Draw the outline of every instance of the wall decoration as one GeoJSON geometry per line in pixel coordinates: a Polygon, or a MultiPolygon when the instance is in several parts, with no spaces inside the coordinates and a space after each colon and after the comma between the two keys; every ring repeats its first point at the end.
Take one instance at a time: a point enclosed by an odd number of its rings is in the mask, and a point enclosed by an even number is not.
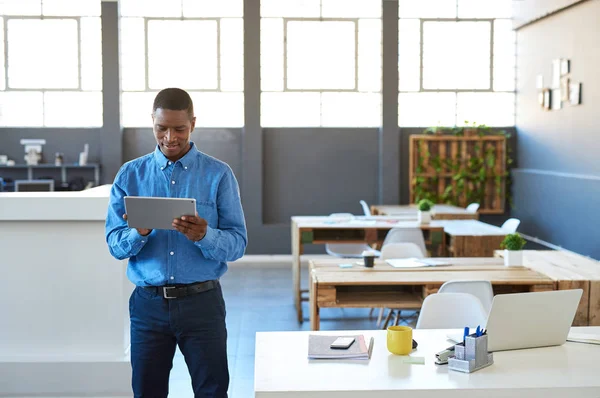
{"type": "Polygon", "coordinates": [[[544,88],[543,79],[543,75],[538,75],[536,79],[536,88],[540,90],[544,88]]]}
{"type": "Polygon", "coordinates": [[[561,76],[564,76],[570,73],[570,60],[568,59],[561,59],[561,76]]]}
{"type": "Polygon", "coordinates": [[[544,108],[544,92],[543,90],[538,93],[538,102],[541,107],[544,108]]]}
{"type": "Polygon", "coordinates": [[[566,102],[568,102],[570,97],[569,96],[569,86],[570,80],[568,76],[563,76],[561,79],[560,92],[561,90],[561,101],[566,102]]]}
{"type": "Polygon", "coordinates": [[[555,89],[560,87],[561,67],[561,61],[560,59],[556,59],[552,61],[552,83],[551,88],[555,89]]]}
{"type": "Polygon", "coordinates": [[[560,89],[552,89],[551,92],[551,99],[550,97],[551,103],[551,109],[554,110],[560,110],[562,106],[562,102],[561,91],[560,89]]]}
{"type": "Polygon", "coordinates": [[[551,104],[551,97],[552,93],[551,89],[547,88],[546,87],[543,91],[543,108],[546,110],[550,110],[551,104]]]}
{"type": "Polygon", "coordinates": [[[569,101],[571,105],[577,105],[581,104],[582,92],[581,94],[582,88],[582,83],[578,82],[574,83],[570,83],[569,88],[570,91],[569,96],[569,101]]]}

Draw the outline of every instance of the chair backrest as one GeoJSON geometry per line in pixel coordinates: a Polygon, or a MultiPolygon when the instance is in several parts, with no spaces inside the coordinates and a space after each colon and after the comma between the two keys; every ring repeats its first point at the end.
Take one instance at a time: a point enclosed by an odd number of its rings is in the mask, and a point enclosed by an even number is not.
{"type": "Polygon", "coordinates": [[[410,258],[424,258],[425,254],[421,250],[417,244],[409,242],[403,242],[401,243],[391,243],[382,246],[381,251],[381,259],[410,258]]]}
{"type": "Polygon", "coordinates": [[[463,293],[446,293],[442,294],[434,294],[427,296],[423,302],[417,322],[416,329],[449,329],[480,326],[484,327],[487,321],[487,315],[485,310],[479,299],[471,294],[463,293]]]}
{"type": "Polygon", "coordinates": [[[479,203],[470,203],[466,208],[467,211],[471,213],[477,213],[478,209],[479,209],[480,205],[479,203]]]}
{"type": "Polygon", "coordinates": [[[417,245],[425,256],[427,255],[427,251],[422,231],[420,228],[394,228],[389,231],[384,240],[382,247],[388,244],[393,243],[413,243],[417,245]]]}
{"type": "Polygon", "coordinates": [[[361,205],[365,216],[370,216],[372,215],[370,209],[368,205],[364,200],[360,200],[360,203],[361,205]]]}
{"type": "Polygon", "coordinates": [[[368,245],[364,244],[358,244],[351,243],[347,244],[326,244],[325,247],[327,254],[337,257],[344,258],[362,258],[363,251],[372,249],[368,245]]]}
{"type": "Polygon", "coordinates": [[[509,218],[509,219],[505,221],[501,227],[501,228],[505,230],[509,233],[515,233],[520,223],[520,220],[516,218],[509,218]]]}
{"type": "Polygon", "coordinates": [[[471,294],[478,298],[488,314],[490,311],[494,295],[491,283],[486,280],[452,280],[444,283],[437,292],[440,293],[466,293],[471,294]]]}

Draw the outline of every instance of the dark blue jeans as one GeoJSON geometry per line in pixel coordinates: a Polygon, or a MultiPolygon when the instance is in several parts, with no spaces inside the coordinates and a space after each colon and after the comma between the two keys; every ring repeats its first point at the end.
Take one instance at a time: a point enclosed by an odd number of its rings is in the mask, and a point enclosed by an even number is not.
{"type": "Polygon", "coordinates": [[[185,358],[191,377],[195,397],[227,397],[229,378],[227,358],[227,335],[225,319],[226,311],[220,285],[213,289],[197,294],[175,299],[166,299],[158,294],[140,287],[136,287],[130,299],[132,384],[135,398],[165,398],[168,394],[169,376],[177,344],[185,358]]]}

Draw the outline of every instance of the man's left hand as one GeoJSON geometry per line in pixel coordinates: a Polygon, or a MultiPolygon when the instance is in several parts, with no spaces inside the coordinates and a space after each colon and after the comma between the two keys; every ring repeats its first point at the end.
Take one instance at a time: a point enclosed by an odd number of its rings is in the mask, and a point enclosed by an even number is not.
{"type": "Polygon", "coordinates": [[[196,214],[195,216],[183,216],[180,218],[174,220],[172,226],[178,231],[185,235],[190,241],[196,242],[204,238],[206,233],[208,224],[206,220],[200,217],[196,214]]]}

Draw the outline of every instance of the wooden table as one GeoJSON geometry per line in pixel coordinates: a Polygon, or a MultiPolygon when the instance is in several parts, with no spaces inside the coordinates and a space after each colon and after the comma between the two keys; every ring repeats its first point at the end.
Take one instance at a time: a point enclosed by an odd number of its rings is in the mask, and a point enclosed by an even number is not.
{"type": "MultiPolygon", "coordinates": [[[[470,212],[464,208],[452,205],[436,204],[431,210],[432,219],[437,220],[447,220],[470,219],[479,220],[479,214],[470,212]]],[[[371,205],[371,211],[373,215],[402,216],[413,216],[416,220],[418,211],[417,205],[371,205]]]]}
{"type": "Polygon", "coordinates": [[[357,217],[348,221],[326,216],[296,216],[291,218],[291,233],[293,284],[294,300],[299,322],[303,322],[302,301],[308,301],[308,297],[303,297],[302,293],[309,292],[301,289],[300,272],[300,257],[303,252],[303,244],[354,243],[381,244],[389,230],[393,228],[422,228],[427,243],[442,256],[446,251],[446,238],[444,233],[444,226],[438,221],[433,221],[429,224],[419,224],[416,220],[406,221],[405,217],[378,216],[370,217],[357,217]]]}
{"type": "Polygon", "coordinates": [[[494,255],[494,251],[500,247],[500,244],[508,233],[507,231],[499,227],[476,220],[441,220],[436,222],[444,227],[444,231],[448,238],[448,255],[456,257],[490,257],[494,255]]]}
{"type": "MultiPolygon", "coordinates": [[[[523,265],[546,275],[555,281],[559,290],[582,288],[583,294],[574,321],[574,326],[600,326],[600,262],[596,260],[568,251],[536,250],[524,250],[523,255],[523,265]]],[[[504,255],[504,250],[498,250],[494,254],[500,258],[504,255]]]]}
{"type": "Polygon", "coordinates": [[[310,321],[312,330],[319,330],[319,309],[325,307],[380,308],[419,309],[424,298],[428,295],[436,292],[442,284],[449,280],[464,279],[480,279],[489,280],[493,285],[495,294],[514,292],[545,291],[557,289],[555,281],[543,274],[524,267],[505,267],[502,259],[490,257],[491,258],[444,258],[453,264],[446,266],[403,269],[394,268],[379,259],[372,270],[359,265],[348,268],[339,268],[340,263],[349,263],[343,259],[309,260],[310,278],[310,321]]]}
{"type": "MultiPolygon", "coordinates": [[[[418,398],[477,398],[481,397],[504,398],[520,397],[537,398],[561,398],[565,397],[592,398],[600,397],[600,383],[598,359],[600,355],[600,346],[568,342],[561,346],[496,352],[494,356],[494,364],[471,374],[465,374],[434,364],[434,354],[450,346],[445,335],[456,334],[457,330],[430,330],[413,330],[413,337],[418,343],[418,349],[410,355],[425,358],[425,365],[412,365],[405,362],[406,357],[389,354],[386,345],[386,331],[379,331],[277,332],[258,332],[256,336],[254,397],[259,398],[356,398],[360,397],[381,398],[411,397],[418,398]],[[340,335],[352,335],[363,334],[367,338],[374,337],[371,360],[307,360],[309,334],[340,335]]],[[[600,328],[596,327],[571,328],[573,333],[600,334],[600,328]]]]}

